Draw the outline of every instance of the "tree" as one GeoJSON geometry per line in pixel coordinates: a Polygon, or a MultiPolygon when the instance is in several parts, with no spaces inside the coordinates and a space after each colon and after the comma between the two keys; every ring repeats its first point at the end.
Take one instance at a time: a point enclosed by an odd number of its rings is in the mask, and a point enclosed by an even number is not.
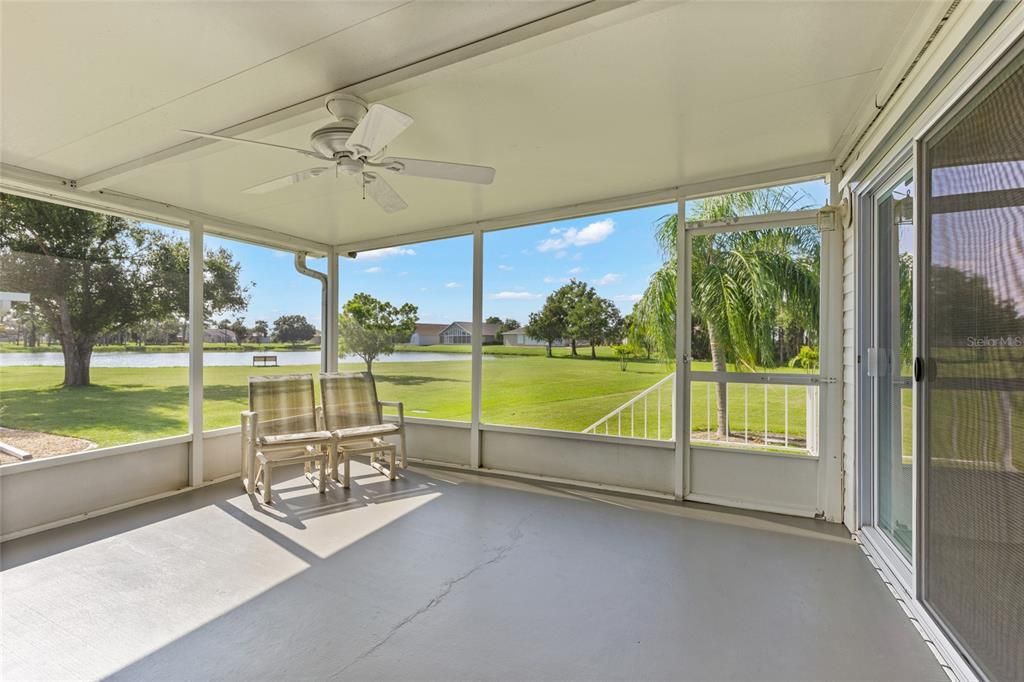
{"type": "Polygon", "coordinates": [[[623,331],[627,338],[627,344],[630,348],[632,354],[643,354],[645,359],[650,360],[655,350],[655,344],[653,340],[649,335],[645,334],[638,324],[636,317],[632,312],[623,317],[622,324],[623,331]]]}
{"type": "Polygon", "coordinates": [[[351,353],[360,357],[366,364],[367,371],[372,373],[372,364],[377,357],[394,352],[395,344],[406,341],[413,333],[418,319],[418,307],[409,303],[405,303],[398,307],[386,301],[382,301],[364,293],[357,293],[345,305],[339,319],[339,349],[342,354],[351,353]]]}
{"type": "MultiPolygon", "coordinates": [[[[820,243],[815,228],[779,228],[704,234],[693,237],[691,269],[693,315],[706,326],[713,370],[725,372],[729,361],[750,369],[774,365],[773,334],[779,313],[782,309],[809,329],[818,329],[818,268],[820,243]]],[[[677,214],[659,220],[656,236],[666,261],[652,276],[647,289],[634,310],[638,330],[652,339],[664,357],[670,357],[675,346],[677,214]]],[[[709,198],[698,202],[693,220],[727,220],[739,217],[795,210],[805,195],[779,188],[749,191],[709,198]]],[[[717,393],[718,435],[726,436],[726,383],[719,383],[717,393]]]]}
{"type": "Polygon", "coordinates": [[[251,329],[251,334],[257,341],[261,341],[269,335],[269,326],[266,320],[257,320],[253,325],[251,329]]]}
{"type": "Polygon", "coordinates": [[[539,312],[531,313],[525,330],[528,336],[545,341],[547,358],[552,356],[552,344],[565,337],[565,324],[564,315],[557,308],[557,304],[553,303],[549,296],[548,300],[539,312]]]}
{"type": "Polygon", "coordinates": [[[596,358],[596,347],[609,341],[617,341],[622,339],[615,338],[621,334],[622,320],[619,310],[611,300],[595,295],[589,295],[586,290],[581,290],[584,295],[578,300],[573,302],[568,314],[568,333],[574,338],[585,338],[589,340],[592,358],[596,358]]]}
{"type": "Polygon", "coordinates": [[[632,346],[626,344],[612,345],[612,350],[619,362],[620,370],[624,372],[628,369],[628,362],[634,352],[632,346]]]}
{"type": "MultiPolygon", "coordinates": [[[[582,281],[572,278],[570,282],[556,289],[548,298],[554,312],[561,316],[562,338],[569,338],[572,356],[577,356],[577,341],[584,338],[581,327],[573,325],[570,319],[571,310],[597,296],[596,289],[582,281]]],[[[577,322],[581,319],[578,315],[577,322]]]]}
{"type": "Polygon", "coordinates": [[[13,327],[17,341],[22,343],[26,347],[31,348],[39,346],[39,336],[46,328],[46,320],[37,307],[30,303],[15,303],[6,319],[6,323],[13,327]]]}
{"type": "Polygon", "coordinates": [[[295,314],[278,317],[273,324],[273,337],[276,342],[296,344],[312,339],[316,332],[315,327],[302,315],[295,314]]]}
{"type": "Polygon", "coordinates": [[[252,332],[244,323],[244,319],[239,317],[234,319],[227,328],[235,333],[236,337],[236,342],[240,345],[249,338],[252,332]]]}
{"type": "Polygon", "coordinates": [[[503,321],[500,317],[493,316],[486,318],[484,323],[498,325],[498,330],[496,334],[497,341],[501,341],[504,333],[517,328],[521,325],[513,318],[507,318],[503,321]]]}
{"type": "MultiPolygon", "coordinates": [[[[188,313],[188,243],[122,218],[0,193],[0,267],[4,289],[30,293],[33,307],[43,316],[47,330],[60,341],[64,359],[64,386],[84,386],[89,384],[92,349],[102,335],[128,331],[143,322],[175,315],[183,319],[188,313]]],[[[206,287],[210,313],[246,303],[246,290],[238,285],[238,267],[227,250],[219,254],[207,251],[208,265],[223,273],[206,287]]]]}

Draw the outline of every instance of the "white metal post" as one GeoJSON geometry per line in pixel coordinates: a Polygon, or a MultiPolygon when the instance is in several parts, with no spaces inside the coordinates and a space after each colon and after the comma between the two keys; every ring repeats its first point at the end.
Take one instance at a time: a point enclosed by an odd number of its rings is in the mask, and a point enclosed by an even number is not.
{"type": "Polygon", "coordinates": [[[331,247],[327,254],[327,282],[328,292],[327,319],[322,322],[323,330],[322,341],[325,345],[326,353],[326,368],[328,372],[338,372],[339,322],[339,304],[340,270],[339,257],[335,247],[331,247]]]}
{"type": "Polygon", "coordinates": [[[204,315],[204,237],[202,224],[193,220],[189,225],[189,365],[188,375],[189,397],[189,429],[192,437],[188,473],[188,486],[200,485],[203,481],[203,356],[205,320],[204,315]]]}
{"type": "Polygon", "coordinates": [[[673,486],[675,498],[682,501],[689,489],[689,477],[688,472],[690,435],[689,382],[691,343],[690,335],[691,321],[689,240],[686,234],[685,206],[686,196],[681,194],[677,199],[677,238],[676,242],[677,270],[676,298],[677,298],[674,398],[673,402],[675,451],[674,474],[673,486]]]}
{"type": "MultiPolygon", "coordinates": [[[[835,228],[821,232],[820,332],[819,337],[821,383],[819,387],[819,422],[818,435],[819,443],[818,508],[827,521],[842,522],[842,444],[842,410],[843,378],[842,374],[843,310],[842,278],[843,262],[843,234],[841,226],[837,224],[835,228]]],[[[830,205],[838,205],[840,198],[837,184],[839,173],[835,172],[829,175],[830,205]]]]}
{"type": "Polygon", "coordinates": [[[473,281],[471,359],[471,424],[470,465],[475,468],[481,467],[481,435],[480,430],[482,390],[482,334],[483,312],[483,233],[478,230],[473,233],[473,281]]]}

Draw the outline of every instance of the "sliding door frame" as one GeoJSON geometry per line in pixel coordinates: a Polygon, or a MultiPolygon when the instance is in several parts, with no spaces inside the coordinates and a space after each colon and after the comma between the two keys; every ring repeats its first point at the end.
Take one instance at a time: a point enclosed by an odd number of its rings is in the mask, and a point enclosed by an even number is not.
{"type": "MultiPolygon", "coordinates": [[[[863,537],[883,560],[909,593],[916,594],[916,562],[919,531],[918,487],[919,453],[916,413],[912,418],[912,500],[912,554],[909,560],[878,526],[879,514],[878,476],[880,472],[878,443],[880,431],[878,408],[879,402],[879,377],[870,371],[869,350],[878,347],[880,305],[878,279],[885,264],[881,262],[880,224],[878,213],[879,201],[908,174],[912,174],[915,184],[915,239],[920,242],[917,232],[917,176],[913,149],[908,147],[859,192],[860,236],[857,247],[860,251],[858,279],[860,300],[858,304],[857,351],[861,360],[858,375],[858,409],[860,416],[858,428],[860,528],[863,537]]],[[[921,269],[917,266],[920,256],[916,251],[913,278],[915,308],[914,325],[914,352],[917,353],[918,313],[917,293],[920,289],[918,282],[921,269]]],[[[916,406],[919,402],[917,385],[912,382],[916,406]]]]}

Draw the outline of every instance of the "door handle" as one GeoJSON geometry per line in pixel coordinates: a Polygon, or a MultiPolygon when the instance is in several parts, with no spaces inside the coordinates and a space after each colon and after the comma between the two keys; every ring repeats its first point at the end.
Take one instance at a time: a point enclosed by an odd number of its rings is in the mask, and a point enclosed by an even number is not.
{"type": "Polygon", "coordinates": [[[915,357],[913,371],[914,380],[918,382],[922,381],[924,372],[924,360],[919,357],[915,357]]]}

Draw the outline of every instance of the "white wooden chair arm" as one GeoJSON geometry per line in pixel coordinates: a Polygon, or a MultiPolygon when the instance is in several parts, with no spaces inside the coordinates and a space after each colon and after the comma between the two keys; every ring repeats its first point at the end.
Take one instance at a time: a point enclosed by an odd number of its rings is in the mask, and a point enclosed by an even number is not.
{"type": "Polygon", "coordinates": [[[243,411],[240,413],[241,429],[241,477],[244,488],[249,493],[254,492],[255,463],[256,455],[256,442],[258,426],[258,416],[256,412],[250,411],[243,411]]]}
{"type": "Polygon", "coordinates": [[[397,408],[398,414],[399,425],[404,427],[404,404],[399,401],[377,401],[381,407],[393,407],[397,408]]]}

